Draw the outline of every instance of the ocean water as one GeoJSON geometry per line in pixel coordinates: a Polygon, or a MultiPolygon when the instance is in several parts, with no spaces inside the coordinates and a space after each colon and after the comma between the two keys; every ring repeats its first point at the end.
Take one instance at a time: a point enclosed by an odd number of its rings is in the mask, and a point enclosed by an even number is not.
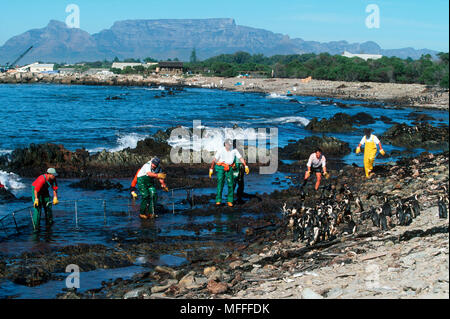
{"type": "MultiPolygon", "coordinates": [[[[248,138],[271,138],[269,128],[278,128],[278,146],[282,147],[293,141],[314,135],[304,128],[313,117],[328,118],[339,112],[354,114],[365,111],[376,118],[384,115],[399,123],[412,123],[407,115],[416,110],[408,108],[372,108],[360,101],[339,101],[349,105],[344,109],[334,104],[322,104],[320,99],[313,97],[289,97],[277,94],[240,93],[217,90],[189,88],[169,96],[164,87],[151,88],[47,85],[0,85],[0,156],[20,147],[27,147],[31,143],[53,143],[62,144],[70,150],[86,147],[91,153],[103,150],[114,151],[136,146],[137,142],[159,131],[179,125],[189,128],[193,128],[193,121],[201,121],[201,128],[208,128],[212,134],[202,140],[202,147],[213,150],[222,144],[225,137],[248,138]],[[122,98],[118,100],[105,100],[114,96],[122,98]],[[233,130],[235,124],[243,129],[239,131],[233,130]]],[[[160,236],[173,237],[180,235],[198,237],[207,241],[239,240],[244,234],[222,228],[220,221],[231,220],[240,216],[259,218],[245,213],[189,217],[189,207],[181,202],[186,196],[185,190],[175,191],[173,195],[160,193],[160,203],[170,211],[174,208],[176,213],[162,214],[153,226],[144,225],[137,217],[139,203],[131,202],[127,191],[109,190],[93,192],[67,187],[75,181],[59,179],[61,204],[54,208],[56,224],[50,229],[42,231],[39,235],[33,235],[29,209],[32,202],[17,202],[0,205],[0,219],[5,218],[0,228],[0,254],[17,254],[23,251],[34,251],[42,248],[85,243],[115,244],[114,238],[124,234],[156,238],[160,236]],[[212,223],[218,223],[216,228],[209,230],[203,229],[199,234],[179,227],[189,223],[212,223]],[[11,213],[17,210],[22,210],[15,215],[19,233],[15,228],[11,213]],[[78,204],[76,214],[73,200],[81,200],[78,204]],[[103,201],[108,203],[105,211],[103,207],[103,201]]],[[[251,174],[246,179],[246,192],[259,194],[289,187],[290,183],[281,172],[274,175],[263,175],[251,174]]],[[[39,292],[15,286],[9,282],[0,282],[0,297],[15,295],[19,297],[42,298],[53,297],[61,287],[55,283],[50,283],[39,292]]],[[[30,197],[31,179],[0,171],[0,181],[18,197],[30,197]]],[[[364,133],[362,127],[353,133],[329,134],[349,143],[352,149],[356,147],[364,133]]],[[[420,110],[436,119],[433,124],[449,124],[449,112],[434,110],[420,110]]],[[[103,274],[91,273],[96,278],[115,278],[136,272],[135,268],[103,274]]],[[[174,146],[193,147],[191,140],[170,139],[170,144],[174,146]]],[[[372,127],[379,136],[391,126],[378,121],[372,127]]],[[[343,158],[344,162],[362,164],[362,157],[351,154],[343,158]]],[[[215,193],[214,189],[195,189],[195,195],[215,193]]],[[[160,264],[168,264],[172,257],[161,255],[160,264]]],[[[116,180],[128,188],[132,175],[130,179],[116,180]]],[[[389,152],[393,147],[385,145],[385,149],[389,152]]],[[[205,163],[205,177],[209,168],[205,163]]]]}

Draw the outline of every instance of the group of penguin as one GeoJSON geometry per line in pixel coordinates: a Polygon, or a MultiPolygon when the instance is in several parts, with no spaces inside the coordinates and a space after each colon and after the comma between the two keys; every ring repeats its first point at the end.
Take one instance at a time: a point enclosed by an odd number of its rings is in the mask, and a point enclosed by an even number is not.
{"type": "MultiPolygon", "coordinates": [[[[283,206],[282,211],[282,216],[288,219],[288,228],[292,230],[293,237],[293,241],[304,241],[308,245],[313,245],[321,241],[332,240],[336,238],[338,234],[346,235],[356,233],[357,229],[357,225],[353,219],[353,213],[359,213],[361,220],[371,220],[374,226],[384,231],[388,230],[396,225],[405,226],[410,225],[414,219],[418,217],[421,213],[418,194],[407,198],[394,198],[390,200],[387,196],[383,195],[381,200],[382,204],[379,208],[371,207],[366,211],[360,197],[354,196],[346,184],[341,188],[339,197],[336,188],[329,188],[329,194],[326,196],[323,191],[319,200],[311,207],[305,206],[306,198],[306,193],[302,191],[300,197],[300,208],[288,209],[286,202],[283,206]],[[352,211],[352,202],[356,207],[356,211],[352,211]]],[[[448,206],[448,197],[438,196],[438,202],[439,218],[446,219],[448,215],[447,204],[448,206]]],[[[446,186],[442,186],[446,193],[447,194],[446,186]]]]}

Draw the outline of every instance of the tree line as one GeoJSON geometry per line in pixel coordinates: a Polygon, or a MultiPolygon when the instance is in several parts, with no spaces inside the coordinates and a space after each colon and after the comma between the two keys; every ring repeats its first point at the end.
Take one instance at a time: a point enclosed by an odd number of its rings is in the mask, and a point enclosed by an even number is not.
{"type": "Polygon", "coordinates": [[[439,53],[436,60],[430,55],[423,55],[419,60],[403,59],[396,57],[385,57],[375,60],[370,59],[366,61],[358,57],[350,58],[339,55],[331,55],[327,53],[318,54],[284,55],[278,55],[267,57],[261,54],[252,55],[245,52],[238,52],[234,54],[225,54],[210,58],[200,62],[190,62],[185,65],[186,70],[196,73],[207,74],[217,76],[232,77],[248,73],[252,75],[256,74],[260,76],[284,78],[305,78],[311,76],[315,79],[321,80],[342,81],[377,82],[390,83],[419,83],[429,85],[439,85],[444,88],[449,88],[449,53],[439,53]]]}
{"type": "MultiPolygon", "coordinates": [[[[375,60],[370,59],[366,61],[358,57],[350,58],[339,55],[333,55],[326,53],[316,54],[312,53],[288,55],[276,55],[269,57],[259,54],[252,55],[246,52],[237,52],[233,54],[223,54],[202,61],[198,61],[195,49],[191,53],[190,62],[184,63],[184,71],[188,74],[200,74],[208,76],[234,77],[248,74],[254,77],[302,78],[310,77],[320,80],[395,83],[417,83],[429,85],[438,85],[444,88],[449,88],[449,53],[440,53],[434,58],[430,55],[423,55],[419,60],[403,59],[396,57],[385,57],[375,60]]],[[[140,66],[127,68],[123,70],[111,69],[112,62],[120,62],[117,57],[111,62],[106,61],[84,63],[74,67],[82,71],[92,68],[107,68],[118,74],[140,74],[147,75],[153,73],[156,67],[146,68],[140,66]]],[[[141,62],[141,59],[126,59],[122,62],[141,62]]],[[[149,57],[142,60],[142,62],[159,62],[149,57]]]]}

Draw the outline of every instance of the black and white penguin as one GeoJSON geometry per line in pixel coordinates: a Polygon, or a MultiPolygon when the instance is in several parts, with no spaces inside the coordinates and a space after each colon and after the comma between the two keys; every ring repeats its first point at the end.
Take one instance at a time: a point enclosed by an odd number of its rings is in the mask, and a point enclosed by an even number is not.
{"type": "Polygon", "coordinates": [[[382,208],[378,208],[377,211],[377,215],[379,216],[380,226],[382,230],[388,230],[387,219],[382,208]]]}
{"type": "Polygon", "coordinates": [[[405,225],[405,213],[403,208],[403,204],[400,200],[396,205],[396,214],[398,222],[398,224],[402,226],[405,225]]]}
{"type": "Polygon", "coordinates": [[[413,215],[413,218],[417,218],[420,214],[420,207],[418,199],[418,195],[417,194],[410,200],[410,204],[413,215]]]}
{"type": "Polygon", "coordinates": [[[444,197],[443,196],[439,196],[438,203],[439,214],[439,218],[444,219],[446,219],[448,215],[448,213],[446,205],[444,201],[444,197]]]}
{"type": "Polygon", "coordinates": [[[387,197],[385,195],[384,199],[384,203],[382,207],[383,215],[387,217],[391,217],[392,215],[392,210],[391,206],[387,197]]]}
{"type": "Polygon", "coordinates": [[[357,196],[355,202],[356,205],[360,213],[364,212],[364,209],[363,204],[359,196],[357,196]]]}
{"type": "Polygon", "coordinates": [[[372,207],[371,210],[371,217],[373,224],[374,227],[380,227],[380,217],[375,208],[372,207]]]}

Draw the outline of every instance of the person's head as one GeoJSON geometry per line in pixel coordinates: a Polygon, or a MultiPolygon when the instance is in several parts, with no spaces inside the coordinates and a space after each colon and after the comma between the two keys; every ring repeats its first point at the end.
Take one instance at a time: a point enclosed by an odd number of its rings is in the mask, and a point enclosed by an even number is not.
{"type": "Polygon", "coordinates": [[[369,128],[365,128],[367,129],[364,129],[364,133],[367,138],[370,138],[371,134],[373,130],[369,128]]]}
{"type": "Polygon", "coordinates": [[[156,157],[152,159],[151,162],[152,169],[155,169],[159,167],[161,161],[160,160],[158,157],[156,157]]]}
{"type": "Polygon", "coordinates": [[[315,151],[316,157],[319,158],[320,158],[320,157],[322,154],[322,150],[320,148],[316,148],[315,151]]]}
{"type": "Polygon", "coordinates": [[[227,151],[230,151],[232,147],[232,141],[230,139],[226,139],[224,143],[224,145],[227,151]]]}
{"type": "Polygon", "coordinates": [[[53,168],[49,168],[47,171],[48,178],[51,180],[54,180],[58,175],[55,169],[53,168]]]}

